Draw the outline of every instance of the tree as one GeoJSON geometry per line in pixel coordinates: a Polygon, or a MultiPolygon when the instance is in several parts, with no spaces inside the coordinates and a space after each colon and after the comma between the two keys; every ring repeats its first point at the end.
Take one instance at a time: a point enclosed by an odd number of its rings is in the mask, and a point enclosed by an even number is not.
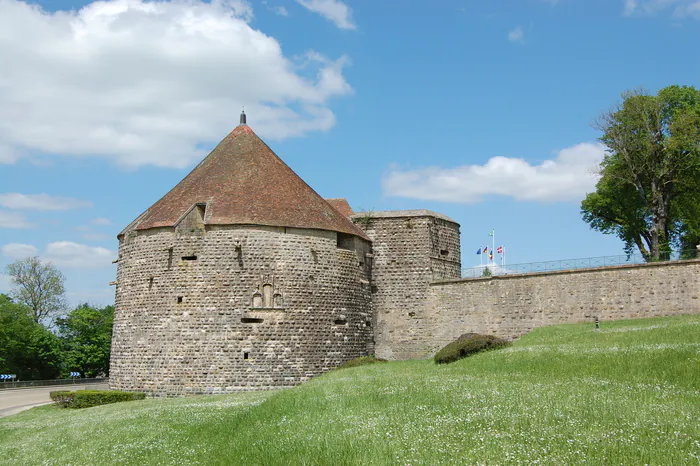
{"type": "Polygon", "coordinates": [[[7,266],[7,273],[11,278],[15,288],[12,293],[13,297],[20,303],[28,307],[33,320],[38,323],[52,318],[65,308],[64,289],[65,276],[50,262],[44,263],[37,257],[30,257],[25,259],[15,261],[7,266]]]}
{"type": "Polygon", "coordinates": [[[61,343],[59,338],[44,327],[33,320],[30,310],[24,305],[16,303],[8,296],[0,294],[0,373],[7,373],[16,374],[20,380],[56,378],[60,373],[62,368],[61,361],[61,343]]]}
{"type": "Polygon", "coordinates": [[[636,247],[647,260],[666,259],[673,249],[680,250],[694,246],[700,238],[700,105],[700,92],[693,87],[671,86],[663,89],[655,96],[639,91],[624,93],[622,102],[612,110],[600,116],[597,126],[603,133],[600,141],[607,146],[607,153],[600,167],[600,179],[596,186],[596,191],[587,195],[581,205],[582,218],[594,229],[606,234],[616,234],[624,243],[629,255],[636,247]]]}
{"type": "Polygon", "coordinates": [[[57,319],[59,332],[64,341],[64,361],[68,371],[80,371],[88,377],[105,376],[109,374],[109,367],[114,310],[114,306],[107,306],[101,309],[92,307],[86,303],[77,307],[64,318],[57,319]]]}

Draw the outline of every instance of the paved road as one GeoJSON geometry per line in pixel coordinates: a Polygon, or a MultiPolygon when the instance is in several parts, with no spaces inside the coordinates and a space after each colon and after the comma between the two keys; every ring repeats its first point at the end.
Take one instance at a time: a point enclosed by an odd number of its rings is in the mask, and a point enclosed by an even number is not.
{"type": "Polygon", "coordinates": [[[8,416],[32,407],[44,404],[50,403],[49,393],[52,391],[66,389],[66,390],[85,389],[108,389],[107,384],[87,384],[83,385],[70,385],[36,388],[0,390],[0,417],[8,416]]]}

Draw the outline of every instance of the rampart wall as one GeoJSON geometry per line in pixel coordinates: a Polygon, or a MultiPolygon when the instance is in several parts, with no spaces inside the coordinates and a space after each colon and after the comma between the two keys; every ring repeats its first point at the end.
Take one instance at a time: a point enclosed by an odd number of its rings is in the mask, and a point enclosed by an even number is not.
{"type": "Polygon", "coordinates": [[[436,282],[429,286],[425,312],[430,325],[423,325],[423,332],[414,336],[414,352],[428,356],[463,333],[472,332],[492,334],[513,339],[537,327],[565,323],[592,322],[597,315],[604,326],[606,320],[625,319],[700,313],[700,260],[681,261],[514,275],[436,282]]]}

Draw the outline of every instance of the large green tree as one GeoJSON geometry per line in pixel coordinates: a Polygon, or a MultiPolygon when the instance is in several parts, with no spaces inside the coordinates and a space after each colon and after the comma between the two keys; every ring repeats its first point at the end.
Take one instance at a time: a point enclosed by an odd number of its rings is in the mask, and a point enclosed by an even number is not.
{"type": "Polygon", "coordinates": [[[109,366],[112,330],[114,314],[114,307],[95,308],[87,304],[83,304],[72,311],[64,318],[56,319],[59,332],[64,341],[64,362],[68,371],[78,371],[89,377],[107,376],[109,372],[109,366]]]}
{"type": "Polygon", "coordinates": [[[49,324],[53,318],[65,309],[64,287],[65,277],[52,263],[42,261],[37,257],[30,257],[8,264],[6,270],[14,285],[12,296],[20,303],[26,306],[35,322],[49,324]]]}
{"type": "Polygon", "coordinates": [[[603,132],[600,140],[607,148],[607,153],[600,167],[600,179],[594,192],[588,195],[581,204],[582,217],[592,228],[607,234],[615,234],[624,242],[628,254],[638,249],[647,260],[666,259],[672,250],[694,249],[700,237],[700,91],[690,86],[670,86],[653,95],[640,91],[626,92],[618,106],[600,116],[597,127],[603,132]]]}

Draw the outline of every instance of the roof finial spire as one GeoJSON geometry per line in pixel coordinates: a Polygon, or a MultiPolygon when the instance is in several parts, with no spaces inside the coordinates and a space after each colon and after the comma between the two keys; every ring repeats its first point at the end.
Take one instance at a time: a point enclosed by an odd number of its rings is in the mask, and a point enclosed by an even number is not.
{"type": "Polygon", "coordinates": [[[240,116],[240,124],[242,125],[246,125],[246,115],[244,109],[244,107],[240,116]]]}

